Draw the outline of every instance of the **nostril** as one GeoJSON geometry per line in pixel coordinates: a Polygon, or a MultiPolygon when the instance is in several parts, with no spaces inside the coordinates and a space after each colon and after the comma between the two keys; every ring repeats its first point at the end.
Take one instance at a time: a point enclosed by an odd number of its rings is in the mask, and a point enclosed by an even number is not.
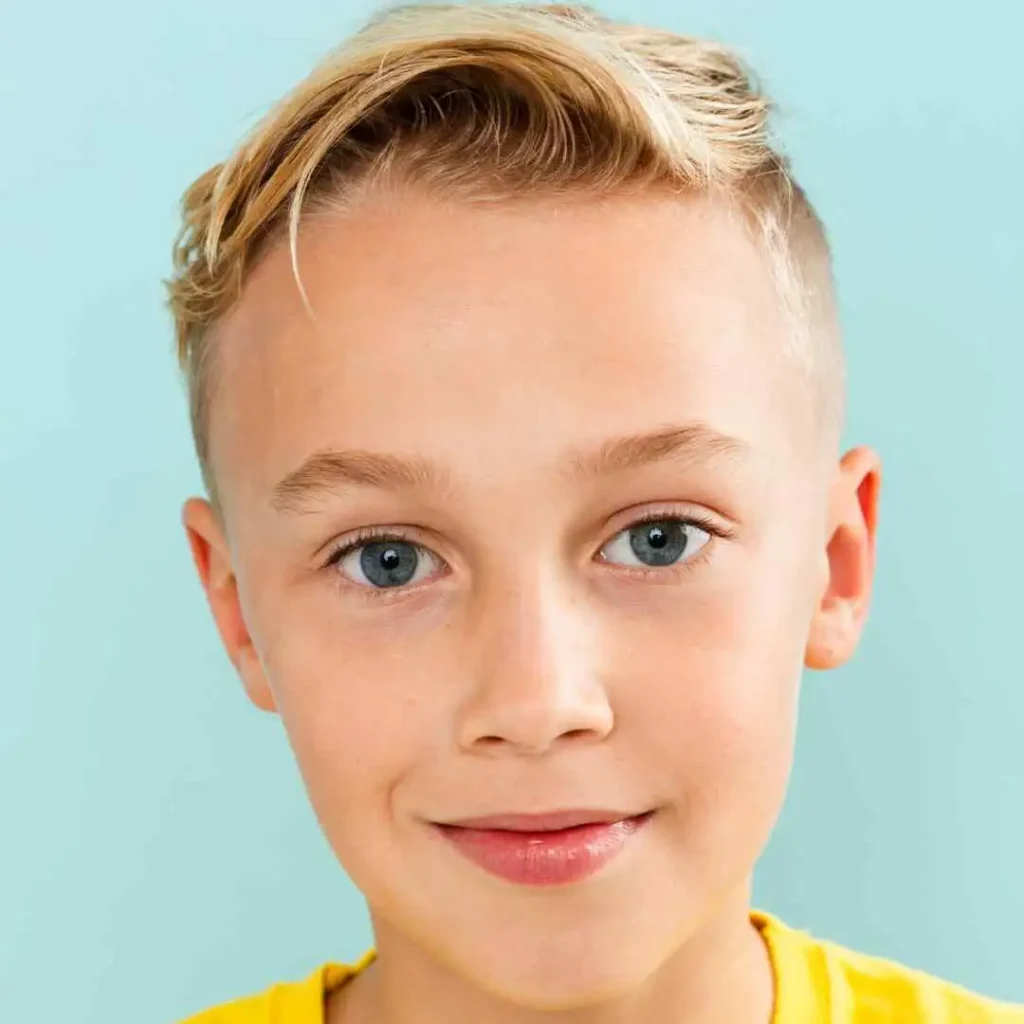
{"type": "Polygon", "coordinates": [[[566,731],[562,734],[562,738],[567,740],[582,739],[587,737],[593,735],[593,730],[582,728],[577,728],[566,731]]]}
{"type": "Polygon", "coordinates": [[[505,742],[500,736],[494,735],[489,735],[485,736],[477,737],[476,743],[478,746],[491,747],[501,746],[505,742]]]}

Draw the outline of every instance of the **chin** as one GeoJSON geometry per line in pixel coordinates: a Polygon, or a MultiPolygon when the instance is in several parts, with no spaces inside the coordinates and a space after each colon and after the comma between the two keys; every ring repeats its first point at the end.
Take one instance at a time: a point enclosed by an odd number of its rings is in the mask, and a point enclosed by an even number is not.
{"type": "Polygon", "coordinates": [[[616,1000],[641,986],[671,954],[668,949],[643,948],[636,943],[632,928],[622,921],[597,928],[575,929],[569,934],[539,931],[523,942],[485,940],[453,952],[459,964],[459,971],[472,986],[505,1003],[531,1010],[544,1012],[580,1010],[616,1000]]]}

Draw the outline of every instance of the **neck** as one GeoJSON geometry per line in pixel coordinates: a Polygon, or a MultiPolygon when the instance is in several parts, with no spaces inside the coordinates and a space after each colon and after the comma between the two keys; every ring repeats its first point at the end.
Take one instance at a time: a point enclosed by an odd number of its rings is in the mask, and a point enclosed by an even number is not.
{"type": "Polygon", "coordinates": [[[762,938],[749,919],[749,889],[743,889],[685,941],[641,986],[609,1001],[558,1012],[530,1010],[497,1000],[445,967],[427,953],[385,927],[376,926],[378,957],[371,967],[327,1000],[325,1024],[449,1024],[453,1020],[485,1020],[492,1024],[632,1024],[717,1024],[724,1020],[740,1024],[770,1024],[774,997],[771,962],[762,938]]]}

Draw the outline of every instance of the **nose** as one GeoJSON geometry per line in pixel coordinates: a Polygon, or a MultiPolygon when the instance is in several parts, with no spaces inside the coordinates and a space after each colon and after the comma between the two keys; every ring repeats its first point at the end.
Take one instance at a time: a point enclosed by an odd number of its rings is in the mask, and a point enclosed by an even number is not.
{"type": "Polygon", "coordinates": [[[544,754],[557,744],[597,742],[609,736],[615,726],[612,706],[598,667],[599,645],[595,629],[583,606],[551,583],[520,581],[501,596],[479,605],[474,627],[478,640],[469,695],[459,712],[458,733],[460,747],[467,752],[496,756],[544,754]]]}

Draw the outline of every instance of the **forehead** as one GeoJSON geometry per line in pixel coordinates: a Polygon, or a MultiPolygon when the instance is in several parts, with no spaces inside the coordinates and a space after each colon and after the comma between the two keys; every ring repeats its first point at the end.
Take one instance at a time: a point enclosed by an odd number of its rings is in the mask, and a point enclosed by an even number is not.
{"type": "Polygon", "coordinates": [[[800,401],[786,353],[788,322],[764,258],[735,212],[709,200],[653,197],[520,201],[491,206],[450,204],[410,195],[311,220],[300,235],[297,266],[313,316],[302,302],[286,244],[270,252],[251,277],[241,302],[217,332],[209,443],[214,471],[222,485],[256,501],[310,453],[330,446],[428,455],[467,473],[525,475],[567,446],[683,421],[699,421],[762,445],[785,444],[792,425],[779,413],[800,401]]]}

